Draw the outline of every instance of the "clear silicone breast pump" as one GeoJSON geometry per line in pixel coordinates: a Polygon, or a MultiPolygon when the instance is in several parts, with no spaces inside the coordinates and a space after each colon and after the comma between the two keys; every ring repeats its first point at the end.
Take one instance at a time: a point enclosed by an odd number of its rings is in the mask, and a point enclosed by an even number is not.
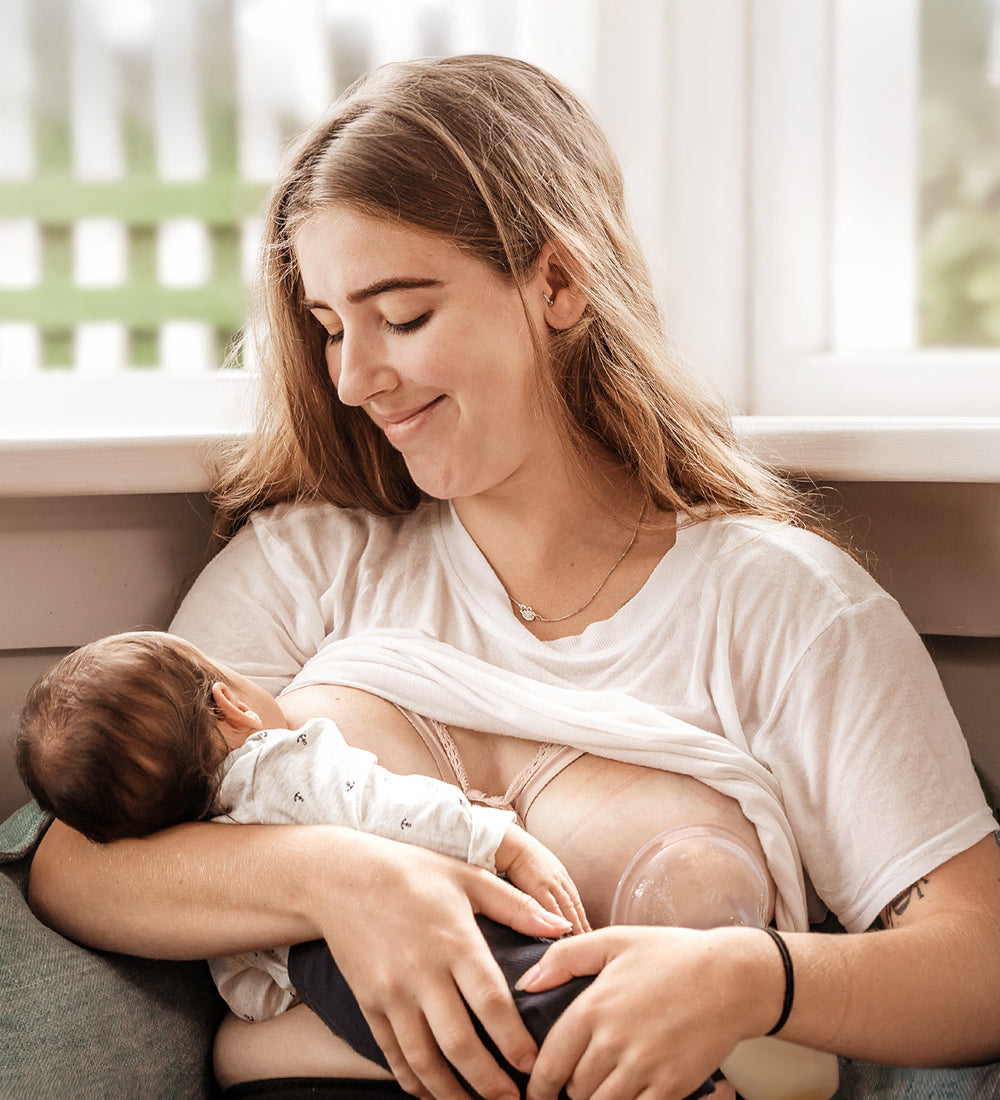
{"type": "MultiPolygon", "coordinates": [[[[736,835],[721,827],[692,825],[669,829],[653,838],[636,853],[621,878],[612,905],[611,924],[665,925],[701,929],[732,925],[763,927],[768,913],[767,879],[754,853],[736,835]]],[[[839,1076],[836,1056],[771,1037],[762,1037],[740,1042],[721,1065],[724,1074],[744,1100],[829,1100],[837,1090],[839,1076]]]]}

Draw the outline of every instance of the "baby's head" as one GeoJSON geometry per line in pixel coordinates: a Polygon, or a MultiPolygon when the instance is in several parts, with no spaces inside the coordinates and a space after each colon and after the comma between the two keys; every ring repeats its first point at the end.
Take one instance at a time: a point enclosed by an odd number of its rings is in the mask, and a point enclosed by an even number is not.
{"type": "Polygon", "coordinates": [[[215,812],[222,760],[231,749],[262,723],[233,691],[233,674],[214,664],[195,647],[171,635],[149,631],[110,636],[84,646],[63,658],[34,684],[22,707],[16,750],[17,769],[39,805],[96,842],[143,836],[179,822],[206,818],[215,812]],[[220,703],[249,718],[241,737],[234,738],[220,703]]]}

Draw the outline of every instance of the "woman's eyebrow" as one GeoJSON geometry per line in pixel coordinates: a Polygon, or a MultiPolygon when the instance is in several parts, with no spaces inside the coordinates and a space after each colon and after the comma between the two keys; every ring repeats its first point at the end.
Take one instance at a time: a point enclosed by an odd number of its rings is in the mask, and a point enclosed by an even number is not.
{"type": "MultiPolygon", "coordinates": [[[[442,285],[441,280],[430,278],[419,278],[393,277],[377,281],[363,288],[349,293],[346,299],[352,304],[358,304],[385,293],[400,290],[436,288],[442,285]]],[[[306,310],[318,309],[334,312],[325,302],[309,299],[305,299],[302,304],[306,310]]]]}

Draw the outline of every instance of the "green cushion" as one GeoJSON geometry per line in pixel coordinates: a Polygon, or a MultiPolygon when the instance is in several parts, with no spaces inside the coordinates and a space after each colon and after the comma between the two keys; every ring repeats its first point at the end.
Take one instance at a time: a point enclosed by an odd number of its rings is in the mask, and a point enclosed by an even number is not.
{"type": "Polygon", "coordinates": [[[211,1071],[211,1043],[223,1007],[204,963],[149,960],[88,950],[66,939],[40,923],[27,907],[26,895],[31,856],[52,819],[30,802],[0,826],[0,1093],[20,1100],[146,1098],[189,1098],[200,1100],[217,1095],[211,1071]]]}
{"type": "Polygon", "coordinates": [[[1000,1094],[1000,1064],[969,1067],[930,1069],[889,1067],[841,1059],[840,1087],[833,1100],[995,1100],[1000,1094]]]}

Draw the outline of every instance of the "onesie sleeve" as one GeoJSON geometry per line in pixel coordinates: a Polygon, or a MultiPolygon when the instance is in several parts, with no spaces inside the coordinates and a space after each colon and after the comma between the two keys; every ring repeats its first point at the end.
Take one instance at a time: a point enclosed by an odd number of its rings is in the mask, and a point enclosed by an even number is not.
{"type": "Polygon", "coordinates": [[[270,730],[254,735],[229,757],[219,797],[225,820],[241,823],[304,824],[333,824],[431,849],[493,871],[496,851],[515,814],[473,805],[457,787],[422,775],[400,776],[380,766],[372,753],[349,746],[334,723],[327,719],[314,719],[297,730],[270,730]]]}
{"type": "Polygon", "coordinates": [[[969,751],[926,648],[892,597],[882,594],[846,606],[801,654],[780,690],[767,721],[753,739],[752,753],[770,768],[778,780],[805,869],[822,901],[854,932],[868,928],[884,907],[904,889],[997,828],[973,769],[969,751]]]}

